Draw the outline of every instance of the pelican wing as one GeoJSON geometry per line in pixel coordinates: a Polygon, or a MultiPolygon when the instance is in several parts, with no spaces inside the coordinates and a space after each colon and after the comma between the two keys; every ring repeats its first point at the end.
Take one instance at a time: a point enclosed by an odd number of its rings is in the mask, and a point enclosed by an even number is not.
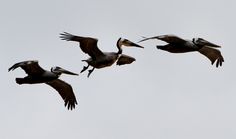
{"type": "Polygon", "coordinates": [[[132,57],[127,55],[122,54],[119,58],[116,63],[118,65],[131,64],[134,60],[135,62],[135,58],[132,57]]]}
{"type": "Polygon", "coordinates": [[[222,62],[224,62],[224,60],[223,56],[222,56],[220,51],[216,49],[208,47],[203,47],[198,51],[205,56],[211,61],[212,65],[213,65],[215,61],[217,61],[216,63],[216,67],[221,66],[222,66],[222,62]]]}
{"type": "Polygon", "coordinates": [[[60,95],[64,101],[65,103],[65,108],[67,105],[68,111],[69,109],[71,110],[76,107],[74,106],[78,103],[77,102],[75,95],[74,95],[72,87],[67,83],[59,79],[57,79],[50,82],[45,83],[52,87],[56,90],[57,90],[60,95]]]}
{"type": "Polygon", "coordinates": [[[94,59],[97,59],[95,58],[101,56],[99,55],[104,55],[102,51],[98,48],[97,44],[98,40],[94,38],[86,37],[76,36],[66,32],[60,34],[61,36],[59,37],[63,40],[71,41],[75,41],[80,43],[80,47],[83,52],[89,55],[94,59]]]}
{"type": "Polygon", "coordinates": [[[13,66],[8,69],[8,71],[14,70],[19,67],[20,67],[29,75],[39,75],[45,72],[45,70],[39,66],[38,61],[36,60],[33,60],[29,61],[25,61],[14,64],[13,66]]]}
{"type": "Polygon", "coordinates": [[[177,36],[173,35],[161,35],[159,36],[150,37],[148,38],[144,37],[144,39],[139,41],[140,42],[152,39],[156,39],[164,41],[168,43],[184,43],[187,41],[177,36]]]}

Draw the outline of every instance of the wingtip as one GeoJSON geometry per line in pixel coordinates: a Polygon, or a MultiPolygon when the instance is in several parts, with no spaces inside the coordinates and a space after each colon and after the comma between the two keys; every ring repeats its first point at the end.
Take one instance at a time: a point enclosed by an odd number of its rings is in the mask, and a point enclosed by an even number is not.
{"type": "Polygon", "coordinates": [[[70,33],[63,31],[65,32],[60,33],[60,35],[70,34],[70,33]]]}
{"type": "Polygon", "coordinates": [[[148,38],[144,36],[140,36],[143,38],[136,43],[139,43],[144,41],[148,38]]]}
{"type": "Polygon", "coordinates": [[[71,110],[75,109],[76,105],[78,105],[78,103],[76,99],[74,100],[75,99],[71,100],[73,99],[69,100],[65,100],[65,101],[64,105],[67,109],[73,111],[71,110]]]}
{"type": "Polygon", "coordinates": [[[73,110],[75,109],[75,105],[77,105],[77,102],[73,104],[68,104],[67,109],[72,111],[73,110]]]}
{"type": "Polygon", "coordinates": [[[8,71],[9,72],[15,70],[15,67],[13,66],[9,68],[8,71]]]}
{"type": "Polygon", "coordinates": [[[224,60],[221,56],[221,58],[219,58],[216,60],[211,62],[212,66],[216,61],[216,68],[221,67],[223,64],[224,60]]]}

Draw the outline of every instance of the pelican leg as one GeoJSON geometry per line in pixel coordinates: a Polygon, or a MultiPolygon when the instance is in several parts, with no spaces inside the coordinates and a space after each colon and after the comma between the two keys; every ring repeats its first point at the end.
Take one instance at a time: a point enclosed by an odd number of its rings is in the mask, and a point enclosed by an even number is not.
{"type": "Polygon", "coordinates": [[[84,66],[80,73],[81,73],[88,69],[89,68],[89,64],[86,66],[84,66]]]}
{"type": "Polygon", "coordinates": [[[89,78],[90,75],[94,70],[96,68],[92,67],[94,68],[88,71],[89,72],[87,77],[89,78]]]}

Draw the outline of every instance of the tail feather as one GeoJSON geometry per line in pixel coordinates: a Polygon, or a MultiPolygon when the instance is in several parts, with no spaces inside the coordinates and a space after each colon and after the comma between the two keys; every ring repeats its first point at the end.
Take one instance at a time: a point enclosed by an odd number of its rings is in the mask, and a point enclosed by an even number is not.
{"type": "Polygon", "coordinates": [[[25,81],[25,79],[23,78],[16,78],[15,80],[17,84],[23,84],[25,81]]]}

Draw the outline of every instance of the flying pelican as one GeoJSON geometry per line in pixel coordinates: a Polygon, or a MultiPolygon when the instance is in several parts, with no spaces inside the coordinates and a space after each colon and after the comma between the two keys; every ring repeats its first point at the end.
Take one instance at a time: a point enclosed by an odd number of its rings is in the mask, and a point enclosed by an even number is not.
{"type": "Polygon", "coordinates": [[[44,83],[52,87],[56,90],[57,90],[60,95],[64,101],[65,103],[65,108],[67,105],[68,111],[69,109],[71,110],[74,108],[77,103],[77,101],[72,88],[69,84],[57,78],[63,73],[73,75],[79,75],[71,72],[61,68],[62,67],[53,67],[52,66],[51,71],[44,70],[44,69],[40,67],[37,60],[31,60],[29,61],[25,61],[14,64],[13,66],[8,69],[8,71],[14,70],[19,67],[20,67],[29,75],[23,78],[17,78],[15,79],[17,84],[31,84],[44,83]]]}
{"type": "Polygon", "coordinates": [[[145,41],[151,39],[156,39],[164,41],[168,43],[169,44],[163,45],[156,45],[157,49],[159,49],[173,53],[181,53],[197,51],[204,55],[205,56],[210,60],[212,65],[213,65],[216,60],[216,67],[221,66],[222,66],[222,62],[224,62],[224,59],[219,50],[213,48],[220,48],[221,46],[214,44],[202,38],[194,38],[191,40],[186,40],[174,35],[160,35],[162,36],[149,37],[151,38],[146,38],[138,42],[140,42],[145,41]]]}
{"type": "Polygon", "coordinates": [[[90,71],[89,69],[88,78],[90,75],[94,70],[96,68],[98,69],[110,66],[117,61],[117,65],[120,65],[129,64],[136,60],[132,57],[125,55],[122,54],[122,46],[132,47],[136,47],[143,48],[143,47],[128,40],[127,39],[119,38],[116,45],[117,45],[118,51],[119,52],[103,52],[99,49],[97,45],[98,39],[89,37],[86,37],[76,36],[66,32],[60,34],[61,36],[59,37],[63,40],[70,41],[75,41],[80,43],[80,47],[82,51],[90,56],[91,57],[86,60],[82,60],[83,62],[87,62],[88,65],[83,67],[81,73],[88,69],[90,65],[91,66],[93,67],[90,71]]]}

